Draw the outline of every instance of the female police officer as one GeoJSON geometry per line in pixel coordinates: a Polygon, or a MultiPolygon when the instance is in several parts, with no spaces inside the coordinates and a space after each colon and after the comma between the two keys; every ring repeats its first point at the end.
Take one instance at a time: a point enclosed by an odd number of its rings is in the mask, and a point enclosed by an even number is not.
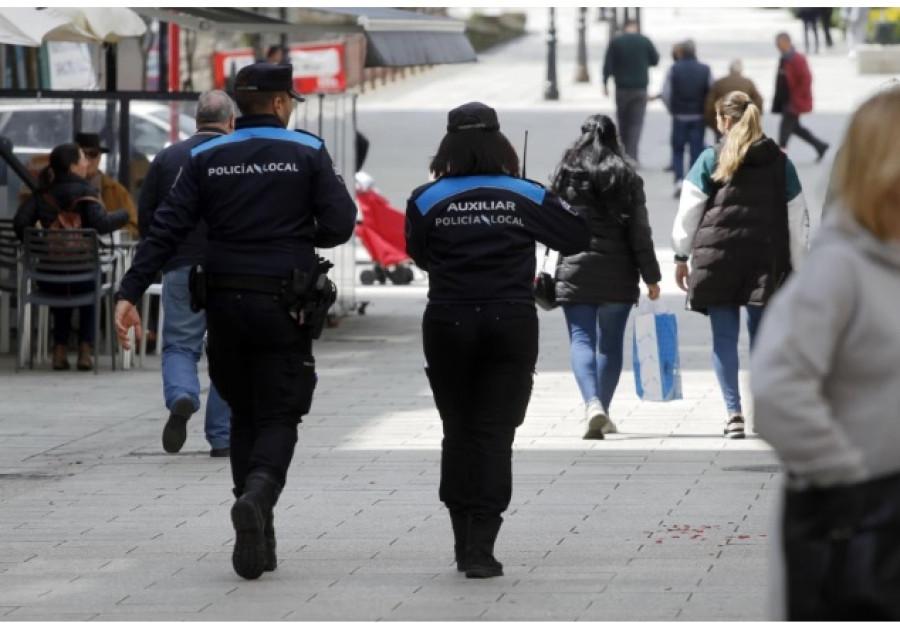
{"type": "Polygon", "coordinates": [[[442,422],[444,435],[439,496],[449,510],[454,534],[457,568],[469,577],[483,578],[502,575],[502,565],[493,557],[493,547],[512,492],[511,457],[515,430],[523,421],[530,397],[538,348],[538,323],[532,290],[536,264],[535,240],[570,255],[588,248],[590,233],[587,222],[539,184],[520,178],[518,156],[501,131],[495,110],[481,103],[472,102],[449,111],[447,133],[429,167],[437,180],[414,190],[407,204],[407,252],[429,276],[429,301],[423,317],[423,341],[427,375],[442,422]]]}

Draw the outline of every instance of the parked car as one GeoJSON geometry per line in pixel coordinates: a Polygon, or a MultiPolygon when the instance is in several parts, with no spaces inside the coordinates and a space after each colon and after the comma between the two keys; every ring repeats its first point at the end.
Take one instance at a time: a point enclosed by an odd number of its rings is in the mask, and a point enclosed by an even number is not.
{"type": "MultiPolygon", "coordinates": [[[[73,139],[75,132],[73,122],[73,104],[69,101],[20,101],[0,100],[0,136],[4,136],[12,143],[14,152],[23,161],[38,153],[48,153],[54,146],[73,139]]],[[[195,130],[195,119],[177,110],[178,133],[173,135],[170,121],[172,113],[168,105],[154,102],[136,101],[130,104],[130,141],[132,155],[151,161],[160,150],[175,141],[189,137],[195,130]]],[[[105,102],[95,100],[83,102],[80,131],[101,133],[109,147],[114,147],[109,139],[119,136],[116,127],[112,132],[106,131],[107,107],[105,102]]],[[[118,123],[118,112],[112,116],[114,125],[118,123]]]]}

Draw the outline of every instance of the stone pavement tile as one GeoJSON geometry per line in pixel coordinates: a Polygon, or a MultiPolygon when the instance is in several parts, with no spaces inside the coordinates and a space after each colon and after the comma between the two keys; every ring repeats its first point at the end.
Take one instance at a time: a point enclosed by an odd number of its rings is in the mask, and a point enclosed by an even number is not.
{"type": "Polygon", "coordinates": [[[93,611],[77,612],[77,610],[67,610],[61,611],[27,606],[14,609],[4,617],[14,621],[45,621],[49,620],[68,621],[86,621],[97,620],[97,611],[93,611]]]}
{"type": "Polygon", "coordinates": [[[573,620],[586,612],[593,600],[596,593],[534,594],[505,594],[485,612],[482,618],[488,620],[573,620]]]}
{"type": "Polygon", "coordinates": [[[619,592],[609,587],[601,593],[595,596],[588,608],[576,620],[585,621],[600,620],[621,621],[656,620],[656,621],[671,620],[678,618],[691,596],[691,592],[678,592],[674,591],[664,592],[619,592]]]}
{"type": "Polygon", "coordinates": [[[310,599],[293,607],[288,612],[276,618],[281,620],[320,621],[336,620],[357,621],[370,621],[382,619],[402,604],[402,600],[390,595],[372,595],[364,599],[349,598],[345,595],[329,596],[327,597],[317,594],[310,599]]]}
{"type": "Polygon", "coordinates": [[[694,592],[678,617],[685,620],[705,620],[718,621],[741,620],[768,620],[768,613],[765,599],[760,599],[758,591],[749,591],[738,581],[727,586],[727,596],[722,594],[721,587],[717,593],[709,592],[694,592]]]}

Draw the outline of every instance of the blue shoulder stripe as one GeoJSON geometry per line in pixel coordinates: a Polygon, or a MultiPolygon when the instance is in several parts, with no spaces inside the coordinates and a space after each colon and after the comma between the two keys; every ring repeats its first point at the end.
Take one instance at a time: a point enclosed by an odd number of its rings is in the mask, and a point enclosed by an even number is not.
{"type": "Polygon", "coordinates": [[[475,176],[447,177],[438,181],[416,198],[415,203],[420,212],[424,215],[435,205],[452,196],[475,189],[500,189],[514,192],[540,205],[543,201],[546,193],[545,189],[530,181],[503,175],[496,176],[475,176]]]}
{"type": "Polygon", "coordinates": [[[282,128],[264,127],[251,127],[239,129],[229,135],[225,135],[208,141],[193,148],[190,153],[192,157],[207,150],[221,145],[235,143],[256,138],[277,139],[297,143],[318,150],[323,144],[322,140],[312,135],[282,128]]]}

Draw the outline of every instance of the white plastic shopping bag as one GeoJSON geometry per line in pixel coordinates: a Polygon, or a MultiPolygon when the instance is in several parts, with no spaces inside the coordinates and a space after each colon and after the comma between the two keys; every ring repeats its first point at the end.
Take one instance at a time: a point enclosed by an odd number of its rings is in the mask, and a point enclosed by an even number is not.
{"type": "Polygon", "coordinates": [[[661,301],[652,301],[642,296],[634,323],[633,346],[633,367],[637,394],[642,400],[659,401],[670,401],[682,398],[682,390],[678,344],[677,320],[675,314],[669,311],[661,301]]]}

